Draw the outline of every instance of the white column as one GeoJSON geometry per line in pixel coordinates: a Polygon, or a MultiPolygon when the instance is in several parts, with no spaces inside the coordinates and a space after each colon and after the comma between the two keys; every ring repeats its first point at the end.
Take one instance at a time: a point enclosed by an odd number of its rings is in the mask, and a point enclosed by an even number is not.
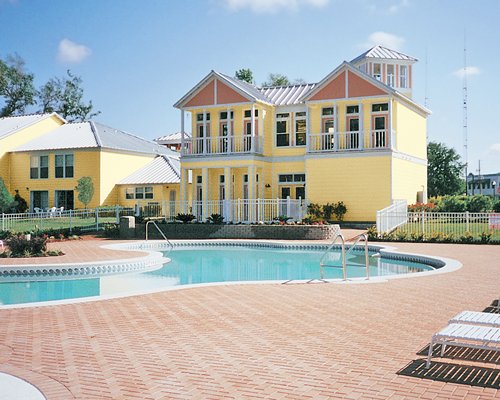
{"type": "Polygon", "coordinates": [[[309,151],[310,145],[310,114],[309,107],[306,102],[306,153],[310,152],[309,151]]]}
{"type": "Polygon", "coordinates": [[[204,108],[203,113],[203,139],[199,139],[202,144],[203,148],[203,154],[206,154],[207,150],[206,148],[206,144],[207,130],[207,129],[206,110],[204,108]]]}
{"type": "Polygon", "coordinates": [[[202,218],[204,222],[208,216],[208,201],[212,199],[209,196],[208,187],[209,189],[209,176],[208,171],[210,170],[206,167],[202,168],[202,218]]]}
{"type": "Polygon", "coordinates": [[[183,213],[187,213],[187,204],[188,200],[187,196],[188,178],[188,172],[185,168],[181,166],[180,187],[180,194],[181,208],[183,213]]]}
{"type": "Polygon", "coordinates": [[[232,137],[231,139],[232,133],[232,126],[231,111],[228,107],[227,112],[227,149],[227,153],[231,153],[232,151],[232,137]]]}
{"type": "Polygon", "coordinates": [[[365,135],[364,128],[364,114],[363,105],[360,101],[359,106],[359,136],[360,134],[359,141],[360,149],[362,149],[365,147],[364,142],[365,135]]]}
{"type": "Polygon", "coordinates": [[[389,98],[388,107],[388,114],[389,112],[388,119],[387,136],[386,140],[390,140],[390,144],[389,148],[393,149],[397,149],[396,148],[395,138],[392,131],[393,121],[393,115],[392,98],[389,98]]]}
{"type": "Polygon", "coordinates": [[[250,149],[252,153],[255,151],[255,103],[252,104],[251,113],[251,149],[250,149]]]}
{"type": "Polygon", "coordinates": [[[181,109],[181,155],[184,154],[184,143],[185,137],[184,133],[185,129],[184,123],[185,117],[185,113],[183,109],[181,109]]]}
{"type": "Polygon", "coordinates": [[[225,222],[229,222],[232,221],[232,199],[231,186],[232,188],[231,181],[231,167],[224,167],[224,185],[225,197],[224,204],[225,202],[224,210],[224,214],[225,222]]]}
{"type": "Polygon", "coordinates": [[[338,116],[337,105],[336,102],[333,106],[334,127],[334,150],[337,151],[339,147],[339,133],[338,128],[339,130],[338,116]]]}
{"type": "Polygon", "coordinates": [[[255,167],[254,165],[250,165],[247,169],[248,179],[248,220],[252,222],[253,220],[254,222],[255,212],[254,204],[255,198],[255,191],[256,193],[255,187],[256,183],[255,176],[255,167]]]}

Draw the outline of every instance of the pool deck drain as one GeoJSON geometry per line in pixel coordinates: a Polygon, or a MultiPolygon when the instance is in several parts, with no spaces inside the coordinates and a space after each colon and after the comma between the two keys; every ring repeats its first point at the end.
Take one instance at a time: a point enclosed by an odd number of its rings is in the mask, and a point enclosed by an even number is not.
{"type": "MultiPolygon", "coordinates": [[[[282,399],[399,399],[408,398],[431,399],[500,399],[500,362],[480,362],[463,357],[436,360],[439,366],[452,365],[458,375],[463,368],[461,380],[448,380],[434,371],[427,374],[420,367],[420,350],[429,344],[431,335],[446,325],[448,319],[460,311],[467,309],[481,311],[498,298],[500,277],[500,246],[396,243],[397,250],[458,259],[464,266],[451,273],[407,279],[395,279],[375,285],[326,285],[314,284],[209,286],[95,302],[41,307],[0,310],[0,372],[11,374],[32,383],[49,399],[239,399],[243,398],[282,399]],[[481,370],[489,375],[489,380],[481,380],[481,370]]],[[[54,243],[56,248],[66,251],[66,262],[116,258],[135,257],[142,254],[98,248],[109,241],[83,241],[54,243]]]]}

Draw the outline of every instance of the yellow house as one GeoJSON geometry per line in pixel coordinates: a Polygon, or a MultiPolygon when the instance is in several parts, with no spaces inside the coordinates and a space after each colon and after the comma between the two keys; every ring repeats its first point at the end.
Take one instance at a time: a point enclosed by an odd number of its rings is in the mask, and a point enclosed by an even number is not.
{"type": "Polygon", "coordinates": [[[48,114],[35,114],[0,118],[0,175],[10,193],[14,190],[11,186],[10,177],[13,173],[10,162],[10,156],[9,152],[14,148],[43,135],[67,122],[62,117],[55,113],[48,114]]]}
{"type": "Polygon", "coordinates": [[[214,210],[224,215],[226,220],[258,221],[269,200],[287,201],[286,207],[281,207],[278,213],[296,217],[296,207],[303,207],[304,202],[325,204],[343,201],[347,207],[346,221],[375,221],[376,211],[389,205],[395,200],[404,199],[411,203],[425,195],[427,185],[426,118],[431,112],[411,100],[412,80],[412,66],[417,60],[407,55],[377,45],[350,62],[344,62],[319,82],[277,87],[258,87],[213,70],[174,105],[181,110],[181,133],[186,131],[184,123],[186,113],[190,113],[192,138],[182,137],[181,154],[181,201],[193,197],[197,216],[204,219],[214,210]],[[192,189],[185,185],[188,174],[192,174],[192,189]]]}
{"type": "MultiPolygon", "coordinates": [[[[178,161],[179,154],[155,143],[116,129],[91,121],[79,123],[69,123],[58,126],[43,134],[32,135],[31,140],[18,141],[5,156],[10,170],[4,175],[11,191],[18,190],[20,195],[28,201],[31,210],[37,208],[62,207],[66,209],[84,208],[84,204],[79,201],[75,189],[78,179],[85,176],[91,177],[94,187],[94,195],[88,206],[93,207],[105,205],[129,205],[130,196],[134,199],[146,199],[150,201],[163,200],[164,190],[154,190],[150,193],[148,185],[133,185],[124,189],[119,182],[152,162],[159,156],[178,161]],[[131,195],[129,189],[134,191],[131,195]]],[[[172,182],[169,192],[178,192],[179,182],[172,182]]],[[[21,137],[21,132],[15,135],[21,137]]]]}

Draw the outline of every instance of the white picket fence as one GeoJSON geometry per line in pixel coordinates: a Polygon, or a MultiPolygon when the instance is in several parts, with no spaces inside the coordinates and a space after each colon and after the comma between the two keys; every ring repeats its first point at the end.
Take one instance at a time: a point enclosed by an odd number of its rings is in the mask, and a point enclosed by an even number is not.
{"type": "Polygon", "coordinates": [[[136,215],[140,215],[146,217],[155,217],[173,221],[179,213],[184,214],[193,214],[198,221],[203,222],[213,214],[218,214],[224,216],[224,222],[242,223],[261,222],[270,222],[281,216],[285,216],[293,220],[299,221],[303,219],[307,213],[307,206],[305,200],[283,199],[258,199],[213,200],[208,201],[174,202],[169,201],[155,202],[141,201],[136,204],[136,215]]]}
{"type": "Polygon", "coordinates": [[[377,231],[380,233],[386,233],[391,231],[404,224],[408,222],[407,201],[405,200],[395,200],[391,205],[381,210],[377,211],[376,220],[377,231]]]}

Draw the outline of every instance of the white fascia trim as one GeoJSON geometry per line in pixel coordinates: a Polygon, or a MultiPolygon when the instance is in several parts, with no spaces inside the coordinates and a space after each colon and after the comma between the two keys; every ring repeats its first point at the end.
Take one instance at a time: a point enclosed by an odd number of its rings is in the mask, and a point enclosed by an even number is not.
{"type": "Polygon", "coordinates": [[[384,150],[370,151],[366,149],[362,151],[350,152],[345,152],[339,153],[341,152],[321,153],[309,153],[304,156],[305,159],[330,158],[330,159],[337,158],[352,158],[375,157],[389,157],[393,155],[393,151],[389,150],[384,150]]]}
{"type": "Polygon", "coordinates": [[[248,102],[235,103],[223,104],[218,104],[201,106],[197,106],[183,107],[182,110],[187,111],[197,110],[201,109],[205,109],[208,111],[211,109],[220,108],[237,107],[235,106],[250,105],[255,104],[255,102],[250,101],[248,102]]]}
{"type": "Polygon", "coordinates": [[[395,158],[415,163],[421,165],[427,166],[428,164],[427,160],[417,157],[410,155],[409,154],[397,151],[393,152],[395,158]]]}

